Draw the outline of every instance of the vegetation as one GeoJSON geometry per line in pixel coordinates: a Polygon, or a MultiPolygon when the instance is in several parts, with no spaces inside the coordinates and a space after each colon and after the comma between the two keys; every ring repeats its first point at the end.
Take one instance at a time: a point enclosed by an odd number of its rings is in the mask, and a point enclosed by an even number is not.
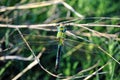
{"type": "Polygon", "coordinates": [[[120,20],[120,6],[119,8],[120,1],[118,0],[79,0],[13,0],[0,0],[0,80],[39,80],[57,80],[61,79],[72,80],[119,80],[120,78],[120,20]],[[62,51],[59,70],[55,73],[55,64],[57,49],[57,45],[58,39],[56,39],[57,27],[61,22],[67,29],[66,33],[66,37],[62,51]]]}

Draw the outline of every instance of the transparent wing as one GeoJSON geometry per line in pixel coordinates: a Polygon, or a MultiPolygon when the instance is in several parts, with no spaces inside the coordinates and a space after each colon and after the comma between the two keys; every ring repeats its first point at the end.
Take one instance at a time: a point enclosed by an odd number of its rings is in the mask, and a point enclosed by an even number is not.
{"type": "MultiPolygon", "coordinates": [[[[55,49],[57,49],[57,42],[58,42],[56,38],[57,37],[51,36],[45,36],[35,35],[23,34],[23,35],[27,42],[34,51],[40,51],[41,48],[44,47],[49,51],[46,52],[49,52],[55,49]]],[[[30,49],[28,48],[23,40],[19,34],[18,34],[14,36],[13,35],[12,41],[15,46],[15,47],[19,47],[19,49],[26,50],[30,49]]]]}
{"type": "MultiPolygon", "coordinates": [[[[47,36],[35,35],[23,34],[25,39],[26,39],[30,46],[34,51],[39,52],[42,47],[45,47],[46,48],[46,52],[44,53],[54,53],[56,54],[58,46],[58,41],[56,37],[54,36],[47,36]]],[[[69,56],[77,52],[77,56],[79,54],[81,54],[81,52],[85,53],[86,51],[86,49],[82,48],[88,46],[89,48],[88,44],[89,46],[89,43],[79,41],[79,40],[67,38],[65,39],[64,40],[64,44],[62,49],[62,53],[65,53],[65,56],[63,57],[69,56]]],[[[12,37],[14,38],[12,39],[14,43],[15,46],[19,47],[19,49],[24,50],[29,50],[25,43],[24,42],[19,34],[16,35],[12,37]]]]}

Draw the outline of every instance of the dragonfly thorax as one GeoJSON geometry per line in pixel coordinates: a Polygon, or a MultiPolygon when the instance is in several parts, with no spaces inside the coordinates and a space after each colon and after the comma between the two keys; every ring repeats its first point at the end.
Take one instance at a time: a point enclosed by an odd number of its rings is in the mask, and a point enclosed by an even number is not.
{"type": "Polygon", "coordinates": [[[61,38],[64,39],[65,37],[66,28],[62,25],[61,25],[57,27],[58,32],[57,33],[57,38],[61,38]]]}
{"type": "Polygon", "coordinates": [[[64,32],[62,33],[66,32],[66,28],[64,26],[60,26],[57,28],[58,32],[64,32]]]}

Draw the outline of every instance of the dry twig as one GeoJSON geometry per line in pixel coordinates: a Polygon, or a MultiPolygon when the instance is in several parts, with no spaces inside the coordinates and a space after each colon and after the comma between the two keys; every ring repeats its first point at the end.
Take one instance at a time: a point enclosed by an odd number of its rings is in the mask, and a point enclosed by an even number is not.
{"type": "MultiPolygon", "coordinates": [[[[23,28],[36,29],[48,31],[57,31],[57,28],[56,30],[55,26],[59,25],[56,23],[52,23],[54,24],[43,24],[29,25],[18,25],[4,24],[0,24],[0,27],[4,27],[13,28],[19,27],[17,28],[23,28]],[[53,26],[54,26],[55,27],[53,27],[53,26]]],[[[117,39],[118,35],[116,33],[115,35],[116,37],[110,35],[112,34],[103,33],[96,31],[87,27],[86,26],[85,28],[85,24],[80,24],[70,23],[66,23],[63,25],[68,26],[77,26],[88,30],[97,36],[102,36],[107,38],[111,38],[111,37],[117,40],[120,40],[118,37],[117,39]]],[[[95,25],[90,25],[91,26],[93,27],[100,26],[108,27],[108,25],[95,24],[97,25],[93,24],[95,25]]],[[[112,25],[109,27],[120,27],[120,25],[112,25]]],[[[89,26],[87,23],[86,25],[89,26]]],[[[83,39],[80,37],[79,37],[79,38],[83,39]]],[[[72,32],[71,34],[73,34],[72,32]]],[[[68,33],[69,33],[69,32],[68,31],[68,33]]]]}
{"type": "Polygon", "coordinates": [[[87,80],[93,76],[94,75],[98,73],[98,71],[102,70],[105,66],[107,66],[109,62],[107,62],[107,63],[94,72],[90,75],[83,79],[83,80],[87,80]]]}
{"type": "Polygon", "coordinates": [[[9,7],[3,6],[0,7],[0,12],[8,11],[9,10],[22,9],[28,9],[42,7],[47,6],[60,3],[62,1],[60,0],[56,0],[58,1],[55,0],[53,1],[45,1],[41,2],[37,3],[39,2],[35,3],[31,3],[23,5],[18,5],[9,7]]]}
{"type": "Polygon", "coordinates": [[[0,61],[9,60],[19,60],[26,61],[30,61],[34,60],[31,56],[27,57],[15,56],[11,56],[7,55],[9,56],[2,56],[0,57],[0,61]]]}
{"type": "MultiPolygon", "coordinates": [[[[17,80],[19,78],[26,72],[32,68],[39,63],[38,62],[36,59],[31,63],[22,71],[15,76],[12,80],[17,80]]],[[[43,50],[38,54],[37,58],[40,58],[42,54],[45,50],[45,48],[43,48],[43,50]]]]}
{"type": "Polygon", "coordinates": [[[8,11],[9,10],[22,9],[27,9],[34,8],[47,6],[57,4],[62,4],[68,9],[78,16],[78,17],[83,18],[83,15],[82,15],[74,10],[70,5],[65,2],[61,0],[54,0],[50,1],[45,1],[37,3],[31,3],[24,5],[18,5],[9,7],[3,6],[0,8],[0,12],[8,11]]]}

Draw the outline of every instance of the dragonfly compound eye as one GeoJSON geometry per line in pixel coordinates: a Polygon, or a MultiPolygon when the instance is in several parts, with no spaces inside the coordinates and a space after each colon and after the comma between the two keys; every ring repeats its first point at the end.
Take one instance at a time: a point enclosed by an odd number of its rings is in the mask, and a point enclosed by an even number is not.
{"type": "Polygon", "coordinates": [[[60,31],[63,32],[67,31],[66,30],[66,28],[62,26],[61,28],[60,26],[60,31]]]}

